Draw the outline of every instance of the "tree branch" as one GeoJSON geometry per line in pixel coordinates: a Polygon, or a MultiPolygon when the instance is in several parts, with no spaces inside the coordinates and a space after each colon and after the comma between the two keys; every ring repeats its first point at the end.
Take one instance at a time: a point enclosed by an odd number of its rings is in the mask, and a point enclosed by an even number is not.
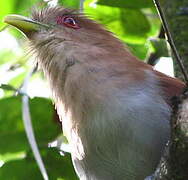
{"type": "MultiPolygon", "coordinates": [[[[188,178],[188,89],[187,89],[179,96],[181,97],[175,97],[173,100],[173,112],[171,118],[171,136],[170,141],[168,145],[165,150],[165,152],[162,158],[158,167],[153,176],[147,177],[146,180],[187,180],[188,178]]],[[[160,5],[158,0],[154,0],[162,13],[162,18],[165,22],[164,29],[169,32],[165,32],[171,35],[167,37],[171,39],[170,42],[173,42],[174,46],[175,46],[171,33],[169,30],[165,14],[168,11],[163,11],[161,6],[160,5]]],[[[184,74],[186,81],[187,85],[187,74],[184,74]]],[[[172,1],[169,2],[173,4],[176,0],[172,1]]],[[[172,20],[172,16],[171,14],[171,18],[172,20]]],[[[183,62],[181,62],[183,66],[183,62]]]]}
{"type": "MultiPolygon", "coordinates": [[[[29,105],[29,97],[27,95],[23,95],[22,98],[22,113],[24,125],[27,137],[32,150],[35,158],[40,170],[44,180],[48,180],[49,179],[43,162],[39,151],[38,148],[34,134],[31,119],[29,105]]],[[[24,80],[22,87],[22,92],[24,92],[24,94],[27,94],[27,89],[29,81],[33,73],[37,70],[37,66],[33,68],[31,72],[30,71],[24,80]]]]}

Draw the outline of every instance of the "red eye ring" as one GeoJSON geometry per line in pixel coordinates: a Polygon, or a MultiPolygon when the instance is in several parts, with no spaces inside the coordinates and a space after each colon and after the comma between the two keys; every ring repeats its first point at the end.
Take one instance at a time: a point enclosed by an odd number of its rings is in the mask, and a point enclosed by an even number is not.
{"type": "Polygon", "coordinates": [[[70,28],[79,29],[80,27],[74,19],[74,18],[69,16],[65,16],[61,17],[63,16],[58,16],[56,20],[57,24],[61,25],[65,25],[65,26],[70,28]]]}

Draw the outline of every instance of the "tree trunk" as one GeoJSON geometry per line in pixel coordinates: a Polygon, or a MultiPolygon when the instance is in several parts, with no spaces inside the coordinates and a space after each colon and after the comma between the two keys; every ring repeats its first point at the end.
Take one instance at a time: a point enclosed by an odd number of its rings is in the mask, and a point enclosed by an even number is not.
{"type": "MultiPolygon", "coordinates": [[[[188,88],[180,96],[173,99],[173,105],[174,103],[173,111],[171,119],[171,138],[159,165],[153,177],[149,177],[146,179],[159,180],[188,180],[188,88]]],[[[186,71],[188,70],[188,0],[159,0],[162,9],[166,18],[172,37],[185,67],[186,71]]],[[[174,59],[175,65],[175,69],[176,77],[183,79],[183,77],[179,67],[174,59]]]]}

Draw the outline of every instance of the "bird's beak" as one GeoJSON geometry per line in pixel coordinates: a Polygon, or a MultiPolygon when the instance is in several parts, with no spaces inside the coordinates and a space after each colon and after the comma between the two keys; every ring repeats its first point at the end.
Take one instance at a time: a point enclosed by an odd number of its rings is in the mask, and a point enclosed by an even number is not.
{"type": "Polygon", "coordinates": [[[4,22],[13,26],[17,28],[27,36],[29,36],[34,32],[35,32],[39,31],[42,27],[49,28],[49,26],[45,24],[35,21],[27,17],[26,17],[19,15],[9,15],[4,18],[4,22]]]}

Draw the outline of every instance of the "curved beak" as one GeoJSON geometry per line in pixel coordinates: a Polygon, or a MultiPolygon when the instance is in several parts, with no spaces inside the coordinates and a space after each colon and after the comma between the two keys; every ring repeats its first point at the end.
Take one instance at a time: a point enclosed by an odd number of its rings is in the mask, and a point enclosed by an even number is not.
{"type": "Polygon", "coordinates": [[[35,32],[41,29],[42,27],[49,28],[49,26],[33,20],[27,17],[25,17],[20,15],[16,15],[12,14],[13,15],[9,15],[4,18],[4,22],[13,26],[20,30],[22,32],[27,36],[28,36],[33,32],[35,32]]]}

